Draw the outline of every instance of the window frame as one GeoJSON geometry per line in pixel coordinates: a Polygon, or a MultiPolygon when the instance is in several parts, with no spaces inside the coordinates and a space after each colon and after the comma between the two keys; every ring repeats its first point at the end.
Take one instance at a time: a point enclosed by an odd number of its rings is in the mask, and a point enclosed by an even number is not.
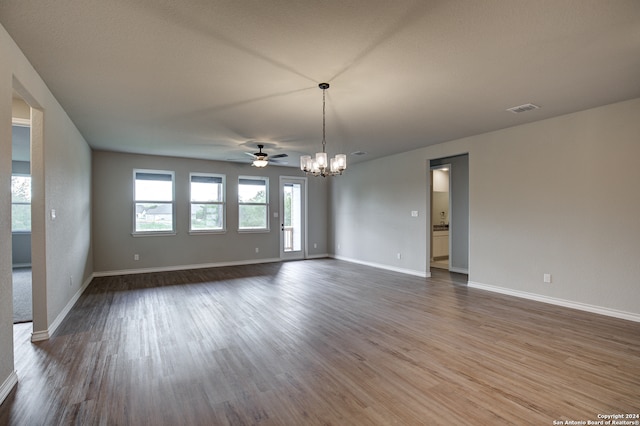
{"type": "Polygon", "coordinates": [[[28,234],[32,232],[32,221],[30,216],[29,225],[29,229],[25,229],[15,230],[13,227],[13,206],[16,205],[29,206],[30,214],[31,217],[32,193],[32,182],[33,180],[31,174],[25,173],[12,173],[10,177],[24,177],[29,178],[29,185],[31,193],[29,195],[30,201],[26,202],[18,201],[20,202],[14,202],[13,191],[11,191],[11,210],[12,214],[11,219],[11,234],[28,234]]]}
{"type": "Polygon", "coordinates": [[[262,176],[238,176],[238,193],[237,197],[238,207],[238,232],[243,233],[266,233],[270,232],[270,203],[269,178],[262,176]],[[241,227],[241,221],[240,217],[241,211],[241,206],[265,206],[266,226],[263,228],[245,228],[241,227]],[[256,181],[260,180],[264,182],[265,194],[265,203],[243,202],[240,199],[240,186],[242,180],[254,180],[256,181]]]}
{"type": "Polygon", "coordinates": [[[189,234],[217,234],[226,232],[226,175],[224,174],[197,172],[190,172],[189,177],[189,234]],[[221,206],[222,214],[222,228],[218,229],[193,229],[192,217],[194,204],[200,205],[204,204],[209,205],[217,205],[221,206]],[[221,195],[221,201],[193,201],[192,190],[192,177],[197,177],[220,178],[222,186],[221,195]]]}
{"type": "Polygon", "coordinates": [[[133,210],[133,224],[132,236],[159,236],[176,235],[176,221],[175,172],[167,170],[143,169],[133,169],[133,210]],[[137,231],[137,215],[136,208],[137,204],[150,204],[148,203],[171,204],[172,217],[171,230],[151,230],[137,231]],[[164,175],[171,175],[171,201],[144,199],[138,200],[136,193],[136,177],[138,173],[164,175]]]}

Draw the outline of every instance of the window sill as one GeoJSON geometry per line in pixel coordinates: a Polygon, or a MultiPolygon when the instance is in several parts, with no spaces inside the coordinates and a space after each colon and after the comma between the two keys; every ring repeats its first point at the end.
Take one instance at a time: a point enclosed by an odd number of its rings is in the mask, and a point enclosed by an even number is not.
{"type": "Polygon", "coordinates": [[[205,235],[226,234],[227,230],[190,230],[189,233],[191,235],[205,235]]]}
{"type": "Polygon", "coordinates": [[[269,233],[270,231],[270,229],[238,229],[237,233],[269,233]]]}
{"type": "Polygon", "coordinates": [[[171,232],[133,232],[131,235],[134,237],[140,237],[159,236],[174,236],[178,234],[174,231],[169,231],[171,232]]]}

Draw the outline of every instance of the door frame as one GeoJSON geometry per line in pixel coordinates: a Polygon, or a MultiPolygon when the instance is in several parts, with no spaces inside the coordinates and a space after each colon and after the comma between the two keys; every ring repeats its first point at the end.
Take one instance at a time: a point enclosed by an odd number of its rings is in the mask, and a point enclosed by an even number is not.
{"type": "Polygon", "coordinates": [[[308,252],[307,241],[308,227],[307,223],[308,215],[307,178],[295,176],[279,176],[279,227],[280,231],[279,238],[279,246],[280,258],[283,260],[297,260],[307,258],[308,252]],[[301,218],[302,238],[300,251],[292,252],[284,252],[284,185],[288,183],[296,183],[301,185],[302,198],[301,203],[302,213],[301,218]]]}
{"type": "Polygon", "coordinates": [[[47,278],[46,249],[45,236],[47,227],[46,220],[44,164],[44,110],[37,101],[18,79],[13,77],[13,89],[18,98],[22,99],[30,109],[30,169],[32,189],[31,210],[31,258],[32,280],[32,312],[33,316],[31,341],[35,342],[49,339],[49,328],[47,302],[47,278]]]}

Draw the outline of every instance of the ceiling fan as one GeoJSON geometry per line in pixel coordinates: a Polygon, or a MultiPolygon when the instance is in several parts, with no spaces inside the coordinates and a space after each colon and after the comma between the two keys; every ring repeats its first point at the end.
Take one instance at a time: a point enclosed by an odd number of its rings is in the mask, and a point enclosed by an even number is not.
{"type": "Polygon", "coordinates": [[[258,143],[259,152],[255,153],[246,152],[247,155],[251,156],[255,159],[252,163],[253,166],[261,168],[267,166],[269,162],[275,163],[286,164],[286,162],[280,162],[276,159],[288,157],[288,154],[279,154],[269,157],[268,154],[263,152],[264,145],[258,143]]]}

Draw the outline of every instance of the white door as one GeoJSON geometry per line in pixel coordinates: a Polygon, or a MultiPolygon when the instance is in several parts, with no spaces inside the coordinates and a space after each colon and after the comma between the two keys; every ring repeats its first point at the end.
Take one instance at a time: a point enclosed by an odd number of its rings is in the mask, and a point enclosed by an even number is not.
{"type": "Polygon", "coordinates": [[[279,214],[281,233],[280,240],[280,257],[283,259],[304,259],[306,250],[306,178],[284,177],[280,177],[280,214],[279,214]]]}

